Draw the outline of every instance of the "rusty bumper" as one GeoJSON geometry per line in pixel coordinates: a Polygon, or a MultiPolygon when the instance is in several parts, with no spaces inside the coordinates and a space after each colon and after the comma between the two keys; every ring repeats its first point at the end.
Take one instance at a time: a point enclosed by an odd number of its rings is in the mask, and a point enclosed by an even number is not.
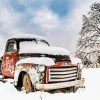
{"type": "Polygon", "coordinates": [[[36,89],[39,90],[47,90],[45,91],[51,90],[64,88],[76,86],[82,86],[83,85],[85,80],[84,81],[84,77],[83,79],[73,81],[67,82],[58,83],[48,84],[36,84],[36,89]]]}

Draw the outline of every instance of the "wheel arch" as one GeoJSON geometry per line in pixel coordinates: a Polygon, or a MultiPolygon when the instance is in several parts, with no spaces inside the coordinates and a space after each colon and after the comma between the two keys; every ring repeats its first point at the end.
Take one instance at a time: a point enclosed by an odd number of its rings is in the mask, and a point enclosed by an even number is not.
{"type": "Polygon", "coordinates": [[[23,82],[23,76],[28,72],[23,71],[22,70],[19,74],[17,82],[15,87],[19,90],[21,90],[23,82]]]}
{"type": "Polygon", "coordinates": [[[17,75],[18,75],[16,79],[15,87],[18,87],[19,89],[20,90],[22,86],[23,82],[23,76],[26,74],[28,74],[29,77],[31,82],[32,82],[31,75],[26,71],[22,71],[24,70],[20,71],[17,75]]]}

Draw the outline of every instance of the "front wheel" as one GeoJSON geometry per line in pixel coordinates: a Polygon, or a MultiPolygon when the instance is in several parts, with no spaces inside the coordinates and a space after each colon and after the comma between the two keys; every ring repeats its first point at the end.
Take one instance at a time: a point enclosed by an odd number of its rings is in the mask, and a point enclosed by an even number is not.
{"type": "Polygon", "coordinates": [[[32,83],[28,74],[26,74],[28,73],[24,74],[23,78],[22,82],[23,80],[22,84],[22,88],[27,92],[32,92],[33,90],[33,88],[32,83]]]}

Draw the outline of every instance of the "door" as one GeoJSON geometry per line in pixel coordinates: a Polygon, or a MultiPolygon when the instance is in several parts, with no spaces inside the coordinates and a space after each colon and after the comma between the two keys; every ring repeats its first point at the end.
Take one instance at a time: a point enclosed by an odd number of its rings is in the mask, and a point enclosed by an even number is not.
{"type": "Polygon", "coordinates": [[[7,42],[6,50],[5,51],[2,61],[2,67],[1,71],[2,69],[2,74],[7,77],[12,77],[13,79],[14,73],[14,72],[17,60],[18,60],[18,56],[17,47],[16,41],[11,41],[11,40],[7,42]]]}

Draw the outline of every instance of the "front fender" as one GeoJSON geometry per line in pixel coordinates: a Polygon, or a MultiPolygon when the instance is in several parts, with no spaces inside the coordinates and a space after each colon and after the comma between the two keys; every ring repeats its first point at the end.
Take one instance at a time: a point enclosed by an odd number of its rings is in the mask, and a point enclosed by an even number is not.
{"type": "Polygon", "coordinates": [[[28,69],[23,67],[24,66],[19,66],[21,67],[17,67],[15,70],[14,77],[14,85],[17,86],[18,82],[19,76],[23,74],[20,73],[24,72],[28,74],[33,85],[34,84],[39,82],[39,75],[34,67],[28,69]]]}

